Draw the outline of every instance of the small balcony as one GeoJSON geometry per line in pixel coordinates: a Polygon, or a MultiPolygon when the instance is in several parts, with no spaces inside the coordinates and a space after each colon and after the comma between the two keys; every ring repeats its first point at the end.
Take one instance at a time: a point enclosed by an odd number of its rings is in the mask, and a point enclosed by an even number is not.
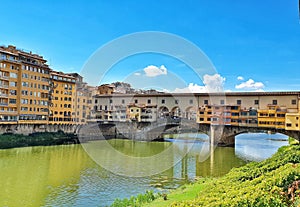
{"type": "Polygon", "coordinates": [[[9,76],[1,75],[0,73],[0,79],[7,80],[9,80],[9,76]]]}
{"type": "Polygon", "coordinates": [[[6,90],[9,86],[5,84],[0,84],[0,88],[5,88],[6,90]]]}
{"type": "Polygon", "coordinates": [[[0,97],[3,98],[7,98],[8,96],[8,94],[4,93],[0,93],[0,97]]]}
{"type": "Polygon", "coordinates": [[[8,106],[8,103],[2,102],[0,102],[0,106],[8,106]]]}

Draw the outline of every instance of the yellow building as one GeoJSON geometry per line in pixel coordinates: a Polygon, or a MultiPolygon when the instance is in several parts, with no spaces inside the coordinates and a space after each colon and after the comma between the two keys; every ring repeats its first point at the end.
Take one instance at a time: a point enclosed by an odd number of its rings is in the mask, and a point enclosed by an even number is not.
{"type": "Polygon", "coordinates": [[[127,111],[128,117],[127,115],[128,120],[133,121],[141,122],[141,106],[139,106],[135,104],[131,104],[127,106],[127,111]]]}
{"type": "Polygon", "coordinates": [[[268,106],[267,104],[267,109],[259,109],[258,112],[258,127],[276,128],[279,129],[285,129],[285,116],[287,111],[285,107],[280,107],[277,105],[273,105],[269,104],[268,106]]]}
{"type": "Polygon", "coordinates": [[[286,126],[285,124],[285,129],[288,130],[295,130],[299,131],[300,129],[300,121],[299,116],[300,118],[300,113],[287,113],[286,115],[285,122],[286,126]]]}
{"type": "Polygon", "coordinates": [[[20,50],[11,45],[7,47],[1,46],[0,48],[0,118],[1,122],[9,123],[13,123],[28,124],[48,124],[48,114],[49,78],[50,77],[49,73],[50,69],[46,63],[47,61],[41,56],[20,50]]]}
{"type": "Polygon", "coordinates": [[[59,72],[51,71],[51,82],[52,94],[50,107],[49,124],[74,124],[75,122],[75,111],[74,113],[75,106],[76,78],[72,76],[59,72]]]}

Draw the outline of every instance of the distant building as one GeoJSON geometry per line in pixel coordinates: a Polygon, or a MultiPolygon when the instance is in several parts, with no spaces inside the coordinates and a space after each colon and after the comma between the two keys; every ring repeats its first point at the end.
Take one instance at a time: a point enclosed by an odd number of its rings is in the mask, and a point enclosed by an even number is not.
{"type": "Polygon", "coordinates": [[[98,86],[98,94],[113,94],[114,92],[114,90],[115,86],[111,84],[105,84],[98,86]]]}

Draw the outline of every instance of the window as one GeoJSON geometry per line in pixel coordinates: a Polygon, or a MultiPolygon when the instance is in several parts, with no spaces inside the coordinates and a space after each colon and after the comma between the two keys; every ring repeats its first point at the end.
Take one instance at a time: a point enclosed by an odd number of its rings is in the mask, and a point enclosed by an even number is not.
{"type": "Polygon", "coordinates": [[[15,87],[17,86],[17,82],[10,82],[10,86],[15,87]]]}
{"type": "Polygon", "coordinates": [[[259,100],[254,100],[254,104],[257,105],[259,105],[259,100]]]}
{"type": "Polygon", "coordinates": [[[28,107],[21,107],[21,111],[28,111],[28,107]]]}
{"type": "Polygon", "coordinates": [[[17,91],[15,90],[10,90],[10,95],[17,95],[17,91]]]}
{"type": "Polygon", "coordinates": [[[28,95],[28,91],[26,90],[22,90],[21,93],[23,95],[28,95]]]}
{"type": "Polygon", "coordinates": [[[292,127],[292,124],[291,123],[287,123],[286,126],[288,127],[292,127]]]}
{"type": "Polygon", "coordinates": [[[110,98],[109,103],[112,104],[113,102],[112,98],[111,100],[110,98]]]}
{"type": "Polygon", "coordinates": [[[151,104],[151,99],[148,99],[147,102],[149,104],[151,104]]]}
{"type": "Polygon", "coordinates": [[[189,100],[189,104],[193,104],[193,100],[191,100],[193,99],[189,100]]]}
{"type": "Polygon", "coordinates": [[[96,100],[95,98],[95,104],[99,103],[98,102],[97,98],[96,100]]]}
{"type": "Polygon", "coordinates": [[[10,73],[10,77],[13,78],[17,78],[17,73],[10,73]]]}
{"type": "Polygon", "coordinates": [[[28,74],[24,73],[22,73],[22,78],[28,78],[28,74]]]}
{"type": "Polygon", "coordinates": [[[220,100],[220,104],[223,105],[225,104],[225,101],[224,100],[220,100]]]}
{"type": "Polygon", "coordinates": [[[178,104],[179,102],[180,101],[176,99],[175,102],[175,104],[178,104]]]}
{"type": "Polygon", "coordinates": [[[237,105],[241,105],[242,101],[241,100],[237,100],[237,105]]]}
{"type": "Polygon", "coordinates": [[[21,99],[21,104],[28,104],[28,99],[21,99]]]}
{"type": "Polygon", "coordinates": [[[165,104],[165,99],[162,99],[161,102],[163,104],[165,104]]]}
{"type": "Polygon", "coordinates": [[[297,102],[296,99],[293,99],[291,102],[292,105],[296,105],[297,102]]]}
{"type": "Polygon", "coordinates": [[[22,86],[27,87],[29,86],[28,82],[22,82],[22,86]]]}
{"type": "Polygon", "coordinates": [[[278,104],[277,100],[273,100],[272,103],[273,105],[277,105],[278,104]]]}
{"type": "Polygon", "coordinates": [[[125,104],[125,100],[123,98],[122,100],[122,104],[125,104]]]}
{"type": "Polygon", "coordinates": [[[9,99],[9,103],[12,104],[16,104],[16,99],[9,99]]]}
{"type": "Polygon", "coordinates": [[[208,100],[204,100],[204,104],[207,105],[208,105],[208,100]]]}
{"type": "Polygon", "coordinates": [[[134,101],[136,105],[138,102],[138,100],[136,99],[134,101]]]}

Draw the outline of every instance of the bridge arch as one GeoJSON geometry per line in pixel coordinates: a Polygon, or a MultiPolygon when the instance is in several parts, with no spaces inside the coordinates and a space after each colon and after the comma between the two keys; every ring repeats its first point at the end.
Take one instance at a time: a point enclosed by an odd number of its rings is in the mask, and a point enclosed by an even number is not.
{"type": "Polygon", "coordinates": [[[187,107],[185,111],[184,118],[188,119],[189,120],[196,120],[197,111],[196,107],[192,106],[188,107],[187,107]]]}
{"type": "Polygon", "coordinates": [[[158,110],[158,118],[164,118],[168,117],[170,113],[169,109],[165,106],[161,106],[158,110]]]}
{"type": "Polygon", "coordinates": [[[182,117],[182,113],[180,107],[178,106],[176,106],[172,108],[171,112],[171,116],[174,117],[182,117]]]}

